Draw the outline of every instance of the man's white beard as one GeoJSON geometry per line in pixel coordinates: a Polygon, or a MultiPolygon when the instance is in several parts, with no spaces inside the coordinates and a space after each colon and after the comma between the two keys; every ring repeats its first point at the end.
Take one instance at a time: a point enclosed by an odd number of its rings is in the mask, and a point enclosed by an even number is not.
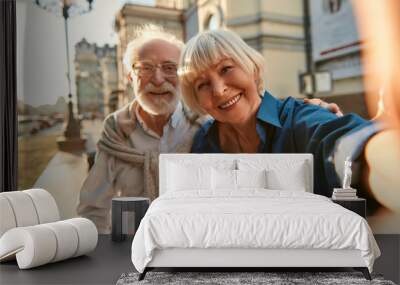
{"type": "Polygon", "coordinates": [[[165,82],[159,87],[155,87],[152,83],[148,83],[140,93],[135,87],[136,99],[139,104],[144,110],[150,114],[155,115],[167,115],[172,114],[175,110],[179,100],[179,96],[176,89],[169,82],[165,82]],[[168,92],[171,94],[165,95],[149,95],[150,92],[161,93],[168,92]]]}

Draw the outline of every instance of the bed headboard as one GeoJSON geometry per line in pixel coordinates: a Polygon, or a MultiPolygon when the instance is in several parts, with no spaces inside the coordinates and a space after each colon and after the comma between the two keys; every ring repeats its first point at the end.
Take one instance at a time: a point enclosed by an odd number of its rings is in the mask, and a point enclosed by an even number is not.
{"type": "Polygon", "coordinates": [[[300,162],[304,161],[306,166],[305,169],[305,177],[308,181],[306,189],[307,192],[313,193],[313,154],[160,154],[159,161],[159,194],[161,195],[166,192],[166,184],[167,178],[168,162],[176,162],[182,163],[182,161],[187,162],[189,164],[194,164],[198,163],[204,165],[204,163],[211,166],[216,165],[222,162],[232,161],[232,164],[237,168],[237,161],[241,161],[248,162],[264,160],[268,163],[275,163],[276,161],[293,162],[300,162]]]}

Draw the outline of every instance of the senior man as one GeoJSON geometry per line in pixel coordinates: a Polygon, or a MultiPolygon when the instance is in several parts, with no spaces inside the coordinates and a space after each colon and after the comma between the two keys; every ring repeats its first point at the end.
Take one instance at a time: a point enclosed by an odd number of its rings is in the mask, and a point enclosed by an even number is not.
{"type": "MultiPolygon", "coordinates": [[[[181,50],[184,44],[173,35],[154,25],[148,25],[137,32],[135,39],[128,44],[124,60],[124,64],[129,72],[128,76],[134,91],[135,99],[121,109],[109,115],[105,120],[102,135],[97,145],[98,149],[95,162],[81,189],[79,206],[77,207],[78,215],[91,219],[97,226],[99,233],[110,233],[110,226],[111,222],[110,211],[112,198],[118,196],[145,196],[153,199],[158,196],[158,153],[185,153],[190,152],[193,136],[202,123],[202,119],[192,115],[180,102],[177,73],[177,67],[181,50]]],[[[341,112],[336,104],[328,104],[318,99],[307,102],[320,105],[341,116],[341,112]]]]}
{"type": "Polygon", "coordinates": [[[181,49],[184,44],[173,35],[162,31],[162,29],[152,25],[144,28],[137,33],[135,40],[129,43],[124,59],[124,63],[129,72],[129,79],[132,83],[135,99],[123,108],[109,115],[105,120],[102,135],[98,143],[98,150],[95,162],[80,191],[80,200],[77,210],[79,215],[91,219],[96,225],[100,233],[110,233],[110,215],[111,199],[116,196],[145,196],[153,199],[158,196],[158,153],[181,153],[190,152],[193,136],[199,125],[183,106],[179,99],[178,88],[177,67],[181,49]]]}

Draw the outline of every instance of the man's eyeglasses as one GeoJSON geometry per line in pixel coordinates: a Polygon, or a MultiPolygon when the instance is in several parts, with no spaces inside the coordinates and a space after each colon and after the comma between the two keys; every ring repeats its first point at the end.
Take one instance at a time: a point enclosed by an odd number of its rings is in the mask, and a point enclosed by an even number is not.
{"type": "Polygon", "coordinates": [[[133,70],[133,71],[137,76],[144,77],[151,77],[155,72],[156,68],[160,68],[165,77],[174,78],[172,77],[177,77],[177,65],[174,63],[163,63],[155,65],[148,63],[138,63],[132,66],[133,70]]]}

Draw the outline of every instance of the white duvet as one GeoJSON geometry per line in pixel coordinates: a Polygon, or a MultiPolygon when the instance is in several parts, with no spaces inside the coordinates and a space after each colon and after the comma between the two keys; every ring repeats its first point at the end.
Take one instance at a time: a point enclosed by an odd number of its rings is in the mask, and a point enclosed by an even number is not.
{"type": "Polygon", "coordinates": [[[204,192],[193,191],[173,192],[165,194],[154,201],[140,224],[132,244],[132,261],[136,269],[141,273],[152,258],[155,249],[175,248],[259,248],[344,249],[359,249],[371,273],[374,261],[380,255],[380,251],[365,219],[354,213],[334,203],[327,198],[319,195],[303,192],[256,189],[241,190],[214,193],[209,195],[204,192]]]}

